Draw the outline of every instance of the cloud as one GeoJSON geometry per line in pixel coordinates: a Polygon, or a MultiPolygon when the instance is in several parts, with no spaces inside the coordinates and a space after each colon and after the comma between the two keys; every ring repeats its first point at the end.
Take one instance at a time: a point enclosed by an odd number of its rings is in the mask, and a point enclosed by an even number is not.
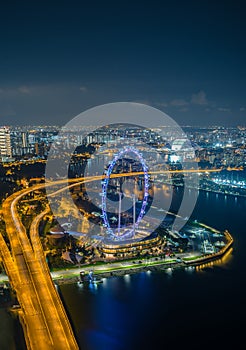
{"type": "Polygon", "coordinates": [[[32,89],[24,85],[19,86],[7,87],[0,88],[0,94],[4,96],[5,97],[11,97],[24,94],[30,94],[32,93],[32,89]]]}
{"type": "Polygon", "coordinates": [[[241,112],[246,111],[246,108],[245,107],[241,107],[240,110],[241,112]]]}
{"type": "Polygon", "coordinates": [[[80,86],[79,89],[80,91],[85,92],[87,91],[87,87],[85,86],[80,86]]]}
{"type": "MultiPolygon", "coordinates": [[[[181,98],[176,98],[172,99],[169,103],[162,102],[164,103],[156,103],[156,105],[162,107],[166,107],[169,105],[179,107],[181,107],[187,106],[191,104],[198,105],[208,105],[208,101],[206,95],[206,93],[202,90],[200,90],[200,91],[191,95],[190,101],[185,100],[187,99],[181,98]]],[[[180,111],[183,110],[181,111],[186,111],[186,109],[183,109],[181,108],[180,111]]]]}
{"type": "Polygon", "coordinates": [[[230,112],[230,108],[220,107],[219,106],[218,111],[223,112],[230,112]]]}
{"type": "Polygon", "coordinates": [[[26,86],[21,86],[17,89],[18,91],[19,92],[23,94],[30,94],[31,93],[31,89],[26,86]]]}
{"type": "Polygon", "coordinates": [[[201,105],[207,105],[208,103],[206,95],[206,93],[202,90],[197,93],[192,94],[191,101],[192,104],[201,105]]]}
{"type": "Polygon", "coordinates": [[[181,112],[187,112],[189,109],[190,108],[184,107],[183,107],[178,110],[181,112]]]}
{"type": "Polygon", "coordinates": [[[152,102],[150,100],[146,99],[135,99],[131,101],[132,103],[141,104],[152,106],[152,102]]]}
{"type": "Polygon", "coordinates": [[[155,106],[160,107],[168,107],[168,103],[164,102],[157,102],[156,101],[155,106]]]}
{"type": "Polygon", "coordinates": [[[175,106],[185,106],[189,104],[185,99],[175,99],[171,101],[170,104],[170,105],[175,106]]]}

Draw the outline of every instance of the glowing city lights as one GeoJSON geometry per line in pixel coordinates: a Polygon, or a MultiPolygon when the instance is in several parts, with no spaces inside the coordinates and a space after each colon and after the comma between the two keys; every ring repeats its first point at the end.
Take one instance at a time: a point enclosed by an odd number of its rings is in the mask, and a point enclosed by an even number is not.
{"type": "MultiPolygon", "coordinates": [[[[127,238],[132,237],[135,231],[138,227],[144,215],[147,203],[148,198],[149,180],[148,169],[146,165],[145,161],[141,154],[136,148],[132,147],[124,147],[119,153],[115,155],[107,170],[105,178],[102,184],[102,216],[104,225],[107,229],[108,234],[112,236],[115,240],[121,240],[127,238]],[[108,219],[107,210],[107,203],[106,205],[107,197],[107,190],[109,182],[110,177],[115,166],[117,161],[122,158],[126,154],[130,154],[128,153],[132,153],[137,156],[142,166],[144,175],[144,193],[141,210],[136,220],[134,220],[132,229],[128,230],[124,233],[120,234],[119,230],[117,231],[118,235],[111,227],[108,219]]],[[[119,194],[119,201],[121,204],[121,197],[119,194]]],[[[119,219],[121,214],[119,210],[119,219]]],[[[133,206],[136,204],[134,202],[133,206]]]]}

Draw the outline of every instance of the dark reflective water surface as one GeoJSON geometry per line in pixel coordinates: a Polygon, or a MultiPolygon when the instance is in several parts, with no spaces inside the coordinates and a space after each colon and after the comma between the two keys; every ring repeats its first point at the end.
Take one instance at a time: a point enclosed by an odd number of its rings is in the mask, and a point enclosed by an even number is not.
{"type": "Polygon", "coordinates": [[[106,279],[101,285],[89,287],[80,287],[76,285],[67,285],[61,286],[61,292],[72,320],[81,349],[90,350],[157,349],[178,348],[182,347],[186,349],[204,347],[215,349],[229,348],[241,341],[241,345],[236,347],[244,349],[244,335],[241,329],[241,325],[244,321],[246,308],[245,295],[246,290],[245,275],[246,263],[245,259],[246,239],[245,219],[246,205],[246,200],[242,198],[235,199],[234,197],[201,192],[193,217],[220,230],[229,229],[235,240],[233,254],[221,264],[217,264],[199,271],[179,270],[164,272],[140,273],[135,275],[106,279]]]}
{"type": "MultiPolygon", "coordinates": [[[[145,272],[134,275],[107,279],[100,285],[89,287],[81,287],[76,284],[60,286],[60,291],[72,321],[81,350],[88,350],[183,349],[198,349],[202,348],[219,349],[245,349],[244,334],[241,327],[244,322],[246,311],[246,280],[245,276],[246,264],[246,230],[245,225],[246,199],[201,192],[192,217],[221,230],[228,228],[235,240],[233,254],[222,263],[198,271],[184,270],[167,271],[147,273],[145,272]]],[[[19,349],[11,343],[16,331],[13,322],[4,310],[0,310],[0,344],[10,344],[6,349],[19,349]]],[[[6,348],[1,346],[1,350],[6,348]]]]}

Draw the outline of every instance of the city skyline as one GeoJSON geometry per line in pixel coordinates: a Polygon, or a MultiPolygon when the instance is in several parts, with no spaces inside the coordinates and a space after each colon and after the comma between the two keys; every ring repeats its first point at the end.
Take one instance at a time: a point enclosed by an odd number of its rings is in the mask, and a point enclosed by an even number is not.
{"type": "Polygon", "coordinates": [[[119,3],[117,9],[111,2],[93,5],[76,2],[69,4],[65,1],[51,4],[41,4],[15,3],[13,8],[8,4],[3,5],[3,18],[0,23],[2,34],[1,42],[3,54],[0,59],[1,82],[0,87],[0,124],[57,124],[62,125],[79,113],[91,107],[102,104],[121,101],[129,101],[145,103],[162,110],[182,125],[244,125],[246,113],[245,90],[245,38],[246,25],[244,20],[245,6],[241,1],[231,2],[193,2],[155,3],[151,6],[146,2],[140,4],[119,3]]]}
{"type": "Polygon", "coordinates": [[[0,27],[0,327],[0,348],[11,350],[121,350],[180,349],[204,347],[208,349],[235,348],[235,344],[245,344],[242,317],[246,314],[245,303],[246,281],[243,276],[246,268],[245,252],[246,170],[246,3],[241,0],[135,1],[100,1],[62,0],[29,2],[12,0],[1,4],[0,27]]]}

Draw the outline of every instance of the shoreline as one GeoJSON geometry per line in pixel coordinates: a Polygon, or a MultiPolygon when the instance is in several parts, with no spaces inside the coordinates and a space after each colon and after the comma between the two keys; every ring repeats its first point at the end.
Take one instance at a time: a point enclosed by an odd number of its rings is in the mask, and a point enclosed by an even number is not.
{"type": "MultiPolygon", "coordinates": [[[[68,269],[57,271],[53,271],[53,277],[52,275],[52,271],[50,271],[52,279],[55,285],[60,285],[79,282],[81,281],[80,276],[80,271],[84,270],[92,269],[95,275],[99,278],[105,278],[117,276],[123,276],[127,274],[133,274],[143,272],[152,271],[161,271],[169,269],[175,269],[189,267],[196,267],[203,266],[207,264],[212,262],[219,261],[226,255],[231,252],[233,243],[233,238],[227,230],[223,233],[227,239],[227,244],[217,252],[212,254],[195,257],[190,260],[181,259],[181,262],[176,259],[157,261],[147,263],[147,262],[136,263],[136,266],[133,265],[107,268],[107,264],[103,264],[96,266],[88,266],[84,265],[76,268],[77,271],[71,269],[67,274],[65,274],[68,269]],[[63,275],[54,276],[55,272],[58,275],[60,271],[63,275]],[[96,267],[101,266],[101,271],[96,267]],[[105,266],[105,269],[102,268],[105,266]]],[[[3,276],[7,278],[3,278],[0,282],[0,284],[4,284],[9,285],[9,281],[7,276],[3,276]]],[[[206,225],[204,225],[215,231],[216,230],[206,225]]]]}
{"type": "MultiPolygon", "coordinates": [[[[203,267],[210,263],[222,260],[226,255],[231,253],[234,240],[228,231],[225,231],[225,235],[227,239],[227,244],[221,249],[216,253],[194,258],[195,259],[184,261],[186,260],[176,261],[170,260],[170,262],[167,261],[155,262],[151,264],[143,263],[135,267],[129,267],[113,268],[106,270],[102,271],[98,270],[94,270],[94,275],[100,278],[105,278],[123,276],[127,274],[133,274],[143,272],[152,271],[160,271],[170,269],[174,269],[190,267],[203,267]]],[[[80,274],[63,276],[52,279],[56,285],[60,285],[72,283],[81,282],[80,274]]],[[[80,269],[83,270],[83,267],[80,269]]]]}
{"type": "MultiPolygon", "coordinates": [[[[161,271],[169,269],[173,269],[189,267],[194,267],[204,266],[212,262],[220,261],[226,255],[231,253],[232,247],[234,241],[230,233],[226,230],[224,234],[227,240],[227,244],[217,252],[209,255],[196,256],[192,259],[188,260],[182,259],[179,261],[175,259],[150,262],[142,262],[135,265],[137,266],[132,265],[116,267],[107,268],[107,264],[103,264],[95,266],[81,266],[70,270],[66,269],[58,271],[50,271],[52,279],[55,285],[59,285],[75,283],[81,281],[80,276],[80,271],[85,270],[92,269],[95,275],[99,278],[105,278],[112,277],[123,276],[127,274],[134,274],[142,272],[152,271],[161,271]],[[55,274],[59,274],[59,272],[63,274],[55,276],[55,274]],[[100,266],[101,270],[97,268],[100,266]],[[66,275],[66,270],[68,272],[66,275]],[[102,268],[105,266],[105,269],[102,268]]],[[[2,276],[2,281],[1,279],[0,284],[5,284],[9,285],[8,276],[2,276]]],[[[218,232],[218,231],[211,227],[201,224],[204,226],[208,227],[208,228],[218,232]]]]}

